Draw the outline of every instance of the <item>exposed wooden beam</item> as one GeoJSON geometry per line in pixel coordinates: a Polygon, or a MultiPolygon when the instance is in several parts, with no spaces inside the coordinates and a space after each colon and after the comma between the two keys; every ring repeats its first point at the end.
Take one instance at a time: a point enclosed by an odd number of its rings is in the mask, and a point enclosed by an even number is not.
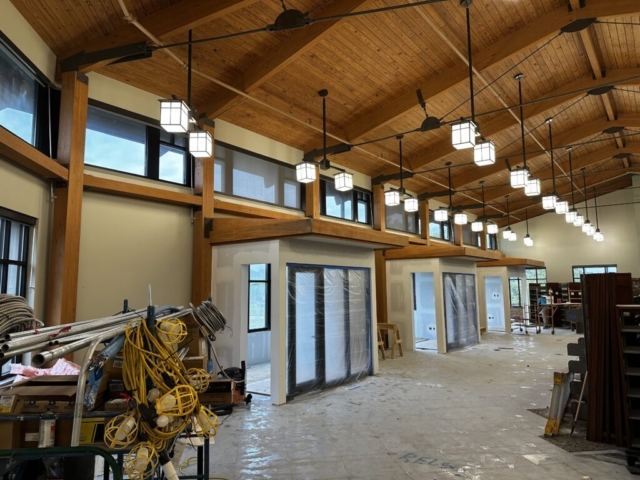
{"type": "Polygon", "coordinates": [[[477,262],[476,266],[484,268],[491,267],[517,266],[538,267],[545,267],[545,262],[537,260],[521,258],[516,258],[506,257],[498,260],[486,261],[477,262]]]}
{"type": "Polygon", "coordinates": [[[48,157],[40,152],[34,147],[4,128],[0,126],[0,157],[9,161],[45,179],[53,179],[68,180],[68,171],[66,167],[48,157]]]}
{"type": "Polygon", "coordinates": [[[404,247],[408,245],[408,240],[406,235],[381,232],[364,227],[354,226],[322,219],[303,218],[294,220],[263,219],[213,218],[210,240],[211,244],[216,245],[280,239],[288,237],[315,236],[329,239],[362,243],[368,243],[381,248],[393,248],[404,247]]]}
{"type": "MultiPolygon", "coordinates": [[[[233,81],[231,85],[241,91],[248,92],[260,86],[312,48],[323,39],[344,20],[335,20],[315,24],[293,33],[265,56],[255,63],[240,76],[233,81]]],[[[215,118],[242,102],[246,97],[221,87],[210,93],[209,100],[198,106],[197,110],[205,114],[210,118],[215,118]]],[[[353,12],[372,0],[343,0],[333,2],[322,12],[322,16],[330,16],[353,12]]]]}
{"type": "Polygon", "coordinates": [[[96,176],[89,174],[84,174],[84,188],[89,191],[115,195],[138,199],[170,204],[189,207],[194,206],[200,207],[202,204],[202,198],[197,196],[171,191],[161,188],[142,185],[130,182],[110,179],[96,176]]]}
{"type": "MultiPolygon", "coordinates": [[[[578,11],[568,11],[567,6],[564,5],[542,16],[525,27],[477,53],[474,59],[474,67],[481,72],[509,58],[532,45],[542,42],[554,35],[563,27],[578,19],[630,14],[640,11],[640,3],[634,0],[589,0],[587,7],[578,11]]],[[[414,89],[394,99],[346,128],[341,137],[353,142],[360,139],[369,133],[383,126],[417,106],[414,89]]],[[[420,86],[426,98],[431,98],[453,87],[467,79],[468,69],[464,63],[442,73],[437,77],[426,81],[420,86]]]]}
{"type": "Polygon", "coordinates": [[[305,195],[306,199],[305,206],[305,214],[307,217],[316,219],[320,218],[320,171],[318,165],[315,165],[316,176],[316,180],[305,185],[305,195]]]}
{"type": "MultiPolygon", "coordinates": [[[[580,141],[600,133],[607,128],[614,127],[640,128],[640,115],[621,115],[613,121],[610,121],[605,117],[593,121],[564,133],[554,135],[554,149],[559,149],[565,146],[581,142],[580,141]]],[[[455,188],[461,188],[472,183],[476,183],[506,169],[504,158],[499,158],[494,165],[482,167],[472,168],[468,173],[455,177],[453,181],[455,188]]],[[[509,161],[512,167],[516,167],[522,163],[522,158],[517,156],[511,156],[519,153],[516,149],[504,156],[510,156],[509,161]]],[[[547,156],[547,153],[539,155],[528,157],[529,162],[541,157],[547,156]]]]}
{"type": "Polygon", "coordinates": [[[382,185],[372,187],[373,195],[372,202],[373,200],[373,218],[372,224],[374,229],[382,232],[386,231],[386,206],[384,200],[384,190],[382,185]]]}
{"type": "MultiPolygon", "coordinates": [[[[159,40],[165,40],[223,17],[248,6],[256,2],[257,0],[184,0],[137,21],[159,40]]],[[[130,23],[104,36],[84,44],[77,49],[65,53],[58,58],[58,63],[62,60],[82,51],[87,52],[94,52],[140,42],[149,41],[148,37],[135,26],[130,23]]],[[[110,60],[83,66],[82,71],[86,73],[98,69],[114,60],[110,60]]]]}
{"type": "Polygon", "coordinates": [[[455,245],[435,244],[428,246],[411,246],[399,249],[385,251],[385,260],[406,259],[434,258],[453,257],[458,257],[479,260],[496,260],[502,258],[503,254],[499,251],[483,250],[479,248],[455,245]]]}
{"type": "Polygon", "coordinates": [[[229,201],[216,197],[214,200],[214,213],[219,213],[250,218],[275,219],[288,219],[292,220],[304,218],[302,214],[293,214],[285,213],[272,209],[243,204],[229,201]]]}
{"type": "Polygon", "coordinates": [[[425,240],[425,245],[431,245],[430,233],[429,224],[429,207],[428,202],[419,202],[419,212],[421,229],[420,233],[420,237],[425,240]]]}
{"type": "Polygon", "coordinates": [[[49,326],[76,322],[76,316],[81,226],[84,171],[84,158],[86,127],[88,104],[88,79],[77,72],[67,72],[62,75],[62,84],[57,158],[60,163],[68,168],[68,178],[66,183],[56,186],[51,234],[51,245],[49,255],[48,283],[46,307],[46,322],[49,326]]]}

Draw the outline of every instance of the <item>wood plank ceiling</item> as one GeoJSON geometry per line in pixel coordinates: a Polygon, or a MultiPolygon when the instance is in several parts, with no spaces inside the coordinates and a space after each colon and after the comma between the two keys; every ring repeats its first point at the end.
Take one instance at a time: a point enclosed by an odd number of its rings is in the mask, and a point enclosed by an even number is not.
{"type": "MultiPolygon", "coordinates": [[[[553,118],[558,193],[570,200],[571,192],[566,146],[573,143],[573,165],[578,198],[582,198],[581,168],[585,168],[588,186],[598,185],[599,194],[631,185],[629,176],[640,169],[640,132],[640,25],[640,2],[635,0],[475,0],[470,8],[475,72],[476,109],[481,132],[496,143],[499,159],[495,166],[476,167],[469,150],[456,151],[451,147],[449,126],[431,132],[407,134],[404,141],[405,161],[416,175],[405,183],[409,191],[423,193],[447,188],[445,163],[451,162],[456,204],[480,200],[479,182],[484,180],[491,213],[505,212],[505,195],[509,195],[516,222],[528,208],[530,217],[544,213],[538,199],[525,198],[523,190],[510,189],[505,157],[513,167],[523,163],[518,109],[488,113],[518,104],[518,84],[513,78],[518,71],[524,74],[523,89],[526,138],[527,162],[533,175],[542,179],[543,192],[551,192],[548,118],[553,118]],[[560,29],[579,18],[597,18],[596,22],[578,33],[561,33],[560,29]],[[604,96],[587,95],[585,91],[606,83],[617,87],[604,96]],[[625,127],[617,135],[602,133],[610,126],[625,127]]],[[[316,92],[328,88],[328,129],[333,144],[343,141],[355,144],[389,136],[388,140],[366,144],[331,159],[336,163],[371,176],[398,172],[397,134],[419,128],[425,116],[415,97],[415,88],[422,87],[430,115],[449,121],[470,115],[466,51],[465,13],[458,0],[446,0],[440,3],[316,24],[303,29],[277,33],[265,32],[194,45],[193,103],[198,110],[305,151],[321,146],[321,101],[316,92]]],[[[11,0],[60,60],[85,48],[88,52],[145,39],[144,35],[129,22],[135,18],[163,43],[185,42],[189,27],[196,39],[229,34],[270,25],[282,10],[281,0],[103,0],[83,3],[76,0],[11,0]],[[125,18],[120,2],[129,10],[131,18],[125,18]]],[[[162,49],[148,59],[114,65],[95,64],[87,68],[164,97],[174,94],[186,99],[186,72],[162,49]]],[[[401,4],[403,0],[285,0],[285,5],[318,17],[401,4]]],[[[187,57],[186,46],[170,49],[183,63],[187,57]]]]}

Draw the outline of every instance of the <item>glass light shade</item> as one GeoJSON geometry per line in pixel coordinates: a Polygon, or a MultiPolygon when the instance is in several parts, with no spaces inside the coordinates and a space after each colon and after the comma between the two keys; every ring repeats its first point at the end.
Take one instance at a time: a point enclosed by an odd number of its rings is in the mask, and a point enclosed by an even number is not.
{"type": "Polygon", "coordinates": [[[209,132],[205,131],[194,130],[189,132],[189,150],[190,154],[197,158],[208,158],[213,156],[213,139],[209,132]]]}
{"type": "Polygon", "coordinates": [[[508,240],[512,242],[517,240],[517,236],[516,232],[512,231],[511,230],[510,235],[508,240]]]}
{"type": "Polygon", "coordinates": [[[529,178],[529,171],[524,169],[517,169],[511,171],[510,180],[511,186],[514,188],[523,188],[527,186],[529,178]]]}
{"type": "Polygon", "coordinates": [[[418,211],[419,206],[417,197],[415,198],[409,197],[411,198],[406,198],[404,202],[404,210],[407,212],[414,212],[418,211]]]}
{"type": "Polygon", "coordinates": [[[476,145],[476,134],[477,126],[471,121],[466,121],[464,120],[460,122],[452,124],[452,144],[457,150],[472,148],[476,145]]]}
{"type": "Polygon", "coordinates": [[[344,191],[349,191],[353,189],[353,174],[346,172],[340,172],[334,176],[334,188],[339,191],[346,192],[344,191]]]}
{"type": "Polygon", "coordinates": [[[525,195],[528,196],[536,196],[540,195],[541,191],[541,183],[539,179],[535,179],[531,178],[527,181],[527,183],[525,187],[525,195]]]}
{"type": "Polygon", "coordinates": [[[445,222],[447,221],[449,216],[448,214],[448,210],[444,208],[441,207],[434,211],[434,217],[435,221],[440,222],[445,222]]]}
{"type": "Polygon", "coordinates": [[[507,240],[509,240],[512,231],[510,227],[507,227],[503,232],[503,238],[507,240]]]}
{"type": "Polygon", "coordinates": [[[533,240],[528,233],[523,239],[525,246],[530,247],[534,246],[533,245],[533,240]]]}
{"type": "Polygon", "coordinates": [[[302,162],[296,165],[296,178],[298,182],[303,183],[308,183],[312,182],[316,180],[316,164],[309,162],[302,162]]]}
{"type": "Polygon", "coordinates": [[[495,144],[491,141],[482,141],[474,146],[474,163],[479,166],[485,166],[495,164],[496,158],[495,144]]]}
{"type": "Polygon", "coordinates": [[[487,233],[490,234],[497,234],[499,229],[498,226],[498,225],[491,223],[489,224],[487,224],[487,233]]]}
{"type": "Polygon", "coordinates": [[[577,227],[581,227],[583,225],[584,221],[584,217],[580,214],[578,213],[574,222],[573,221],[573,225],[577,227]]]}
{"type": "Polygon", "coordinates": [[[400,194],[398,190],[393,190],[393,189],[385,192],[384,196],[385,198],[385,205],[390,206],[396,206],[400,204],[400,194]]]}
{"type": "Polygon", "coordinates": [[[571,224],[575,222],[577,215],[577,211],[575,210],[571,210],[565,214],[565,219],[566,223],[571,223],[571,224]]]}
{"type": "Polygon", "coordinates": [[[569,206],[568,201],[557,201],[556,204],[555,210],[557,214],[565,214],[569,212],[569,206]]]}
{"type": "Polygon", "coordinates": [[[483,231],[484,227],[484,223],[480,221],[476,221],[471,223],[471,230],[474,232],[479,232],[483,231]]]}
{"type": "Polygon", "coordinates": [[[189,117],[189,109],[183,101],[179,100],[160,100],[160,124],[165,131],[173,133],[185,133],[188,131],[189,117]]]}
{"type": "Polygon", "coordinates": [[[604,236],[600,231],[598,228],[593,235],[594,240],[597,242],[601,242],[604,240],[604,236]]]}
{"type": "Polygon", "coordinates": [[[458,225],[466,225],[468,222],[468,218],[466,213],[460,212],[456,212],[454,215],[454,223],[458,225]]]}
{"type": "Polygon", "coordinates": [[[547,195],[542,198],[542,203],[543,209],[547,210],[551,210],[555,209],[558,198],[554,195],[547,195]]]}
{"type": "Polygon", "coordinates": [[[587,219],[583,224],[581,228],[582,228],[582,232],[585,233],[588,231],[591,226],[591,224],[589,220],[587,219]]]}
{"type": "Polygon", "coordinates": [[[592,236],[595,234],[596,230],[594,226],[593,225],[589,225],[589,226],[585,232],[587,236],[592,236]]]}

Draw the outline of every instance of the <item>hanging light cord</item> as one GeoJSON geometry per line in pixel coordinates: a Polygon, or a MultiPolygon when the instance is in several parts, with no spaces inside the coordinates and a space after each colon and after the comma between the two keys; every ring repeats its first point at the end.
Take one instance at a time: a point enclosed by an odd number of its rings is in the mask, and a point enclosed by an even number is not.
{"type": "Polygon", "coordinates": [[[449,162],[447,166],[448,166],[448,174],[449,194],[449,208],[451,212],[453,210],[452,201],[452,190],[451,171],[451,162],[449,162]]]}
{"type": "Polygon", "coordinates": [[[483,212],[483,218],[486,222],[486,211],[485,196],[484,181],[482,181],[481,183],[480,181],[482,188],[482,194],[483,212]]]}
{"type": "Polygon", "coordinates": [[[525,210],[526,228],[526,233],[528,237],[529,235],[528,216],[528,209],[525,210]]]}
{"type": "Polygon", "coordinates": [[[467,38],[468,60],[469,73],[470,93],[471,120],[475,125],[475,110],[474,87],[474,78],[472,56],[471,24],[470,13],[470,5],[467,5],[465,11],[466,9],[466,18],[467,38]]]}
{"type": "MultiPolygon", "coordinates": [[[[323,160],[327,159],[326,158],[327,146],[327,137],[326,116],[326,96],[322,97],[323,119],[323,160]]],[[[284,7],[284,3],[283,1],[283,5],[284,7]]]]}
{"type": "Polygon", "coordinates": [[[508,226],[509,228],[510,226],[510,216],[509,199],[509,195],[506,195],[505,198],[506,198],[507,208],[508,226]]]}
{"type": "Polygon", "coordinates": [[[572,149],[569,149],[569,170],[571,187],[572,201],[572,208],[575,209],[575,191],[573,179],[572,157],[572,149]]]}
{"type": "Polygon", "coordinates": [[[555,168],[554,155],[553,142],[552,125],[552,121],[549,121],[549,127],[550,149],[551,167],[552,179],[553,195],[557,197],[556,189],[555,168]]]}
{"type": "Polygon", "coordinates": [[[402,142],[403,136],[398,134],[397,138],[399,142],[399,155],[400,177],[400,194],[404,193],[403,180],[403,159],[402,142]]]}
{"type": "Polygon", "coordinates": [[[520,105],[519,109],[520,113],[520,124],[521,130],[522,148],[523,166],[525,170],[527,169],[526,154],[525,130],[524,119],[524,111],[522,103],[523,103],[522,90],[522,78],[521,74],[517,79],[518,83],[519,101],[520,105]]]}
{"type": "Polygon", "coordinates": [[[192,85],[192,30],[189,30],[188,36],[189,40],[188,51],[188,65],[187,88],[187,105],[190,111],[192,111],[192,96],[191,98],[192,85]]]}
{"type": "Polygon", "coordinates": [[[585,174],[586,168],[582,168],[583,180],[583,187],[585,194],[585,213],[586,218],[585,223],[590,223],[588,215],[589,210],[588,207],[588,199],[586,183],[586,178],[585,174]]]}
{"type": "Polygon", "coordinates": [[[596,187],[593,188],[594,196],[594,201],[596,220],[596,229],[599,229],[598,212],[597,200],[596,191],[596,187]]]}

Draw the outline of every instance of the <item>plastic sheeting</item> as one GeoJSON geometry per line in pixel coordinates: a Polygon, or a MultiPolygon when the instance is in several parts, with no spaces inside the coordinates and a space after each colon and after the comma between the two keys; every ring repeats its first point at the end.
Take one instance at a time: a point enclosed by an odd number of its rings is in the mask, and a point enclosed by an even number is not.
{"type": "Polygon", "coordinates": [[[371,373],[372,365],[371,342],[370,269],[331,267],[304,266],[287,266],[288,295],[287,312],[287,376],[287,396],[293,396],[346,383],[371,373]]]}
{"type": "Polygon", "coordinates": [[[444,287],[445,310],[447,351],[477,344],[479,340],[478,333],[476,295],[475,274],[443,273],[444,287]]]}

